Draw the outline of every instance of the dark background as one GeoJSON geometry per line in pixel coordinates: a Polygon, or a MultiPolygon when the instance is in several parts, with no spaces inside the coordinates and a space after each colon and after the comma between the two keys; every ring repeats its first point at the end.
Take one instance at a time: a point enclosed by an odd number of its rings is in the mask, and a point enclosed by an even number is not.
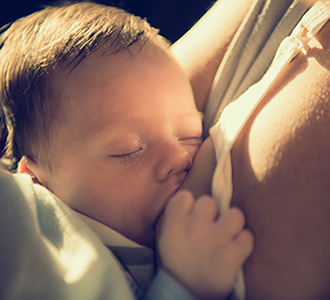
{"type": "MultiPolygon", "coordinates": [[[[132,13],[142,17],[146,17],[149,22],[153,26],[160,29],[162,35],[164,36],[172,42],[174,42],[188,30],[207,10],[215,0],[116,0],[93,0],[96,2],[120,7],[132,13]]],[[[56,0],[0,0],[0,27],[16,19],[40,9],[45,5],[48,4],[56,3],[56,0]]]]}

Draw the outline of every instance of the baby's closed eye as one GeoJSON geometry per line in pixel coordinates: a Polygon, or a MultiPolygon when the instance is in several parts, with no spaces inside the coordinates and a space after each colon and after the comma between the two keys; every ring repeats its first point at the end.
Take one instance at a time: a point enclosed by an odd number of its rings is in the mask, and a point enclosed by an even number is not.
{"type": "Polygon", "coordinates": [[[190,137],[179,139],[181,140],[179,141],[187,144],[200,146],[202,143],[202,138],[199,136],[192,136],[194,137],[190,137]]]}
{"type": "Polygon", "coordinates": [[[112,154],[109,156],[113,159],[115,159],[125,163],[131,163],[136,161],[141,158],[141,157],[143,153],[143,149],[142,147],[138,149],[133,151],[125,152],[117,154],[112,154]]]}

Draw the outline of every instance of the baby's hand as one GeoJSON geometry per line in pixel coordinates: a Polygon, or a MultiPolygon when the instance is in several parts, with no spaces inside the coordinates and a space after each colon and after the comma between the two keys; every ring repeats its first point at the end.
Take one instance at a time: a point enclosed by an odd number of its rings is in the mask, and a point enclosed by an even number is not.
{"type": "Polygon", "coordinates": [[[251,253],[253,246],[253,238],[250,232],[243,229],[245,221],[243,214],[239,209],[233,208],[219,218],[218,208],[214,200],[208,196],[200,197],[196,202],[189,191],[180,191],[170,201],[158,226],[159,238],[157,242],[160,259],[163,268],[175,277],[200,299],[219,299],[226,298],[233,288],[240,268],[251,253]]]}

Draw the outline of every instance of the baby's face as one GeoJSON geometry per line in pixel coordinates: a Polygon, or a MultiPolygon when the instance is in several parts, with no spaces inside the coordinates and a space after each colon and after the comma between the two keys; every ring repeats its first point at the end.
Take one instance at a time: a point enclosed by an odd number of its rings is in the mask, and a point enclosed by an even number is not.
{"type": "Polygon", "coordinates": [[[174,58],[165,50],[145,48],[139,53],[132,47],[133,56],[126,51],[115,55],[101,55],[97,51],[83,61],[72,71],[57,79],[56,83],[65,115],[55,134],[51,145],[56,154],[54,160],[58,165],[53,173],[48,175],[45,184],[66,203],[74,209],[116,230],[127,237],[141,244],[152,247],[154,243],[154,225],[167,202],[178,189],[184,180],[201,143],[201,115],[196,109],[190,85],[174,58]]]}

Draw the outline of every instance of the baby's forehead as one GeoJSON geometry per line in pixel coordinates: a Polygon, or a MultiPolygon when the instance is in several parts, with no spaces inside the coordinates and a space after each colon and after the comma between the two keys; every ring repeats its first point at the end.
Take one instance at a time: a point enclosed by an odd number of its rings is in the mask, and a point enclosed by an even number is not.
{"type": "MultiPolygon", "coordinates": [[[[128,49],[112,54],[107,53],[102,49],[96,51],[84,57],[77,64],[65,66],[54,74],[52,81],[56,98],[62,110],[66,110],[71,107],[77,105],[84,105],[86,100],[96,101],[100,98],[105,96],[105,92],[107,92],[106,98],[114,98],[124,90],[125,94],[131,93],[133,98],[135,90],[140,87],[136,84],[136,78],[140,79],[144,77],[146,82],[151,79],[145,75],[148,74],[160,76],[164,69],[160,65],[165,66],[167,60],[176,63],[169,48],[162,47],[157,45],[148,45],[142,48],[137,45],[134,45],[128,49]]],[[[173,68],[171,72],[175,73],[177,69],[173,68]]]]}
{"type": "Polygon", "coordinates": [[[109,81],[123,75],[123,74],[134,71],[134,69],[140,69],[145,64],[159,64],[159,57],[168,57],[173,60],[173,55],[169,47],[156,44],[150,44],[143,47],[135,45],[116,53],[108,53],[105,49],[100,49],[79,59],[75,62],[68,64],[64,64],[58,68],[58,71],[54,72],[52,78],[53,85],[59,93],[76,90],[76,86],[84,83],[89,86],[93,85],[97,86],[101,84],[103,79],[109,81]]]}
{"type": "Polygon", "coordinates": [[[134,57],[130,57],[127,53],[121,52],[114,54],[109,54],[99,50],[83,57],[75,62],[67,64],[64,64],[57,69],[58,70],[51,75],[51,84],[55,92],[57,100],[65,99],[64,104],[68,104],[73,100],[79,101],[73,96],[83,88],[90,88],[94,86],[97,87],[102,84],[101,75],[109,80],[119,72],[120,70],[118,62],[124,58],[122,57],[126,55],[126,59],[134,59],[134,57]]]}

